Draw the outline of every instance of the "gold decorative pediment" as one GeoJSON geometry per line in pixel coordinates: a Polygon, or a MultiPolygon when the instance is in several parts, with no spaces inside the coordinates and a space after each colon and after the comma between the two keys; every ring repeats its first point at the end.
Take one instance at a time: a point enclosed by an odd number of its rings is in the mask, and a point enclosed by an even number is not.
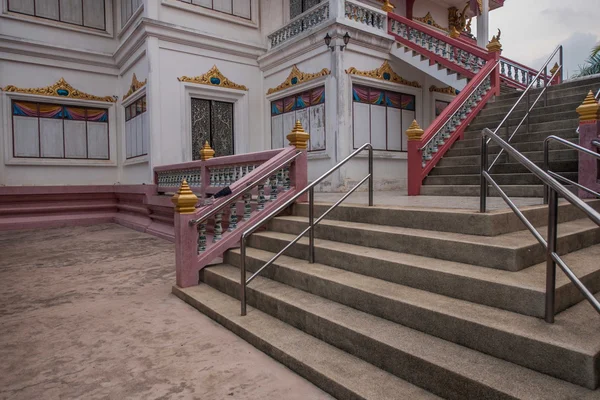
{"type": "Polygon", "coordinates": [[[117,98],[116,96],[97,96],[82,92],[74,88],[61,77],[54,85],[41,88],[19,88],[13,85],[9,85],[3,88],[3,91],[47,96],[62,97],[86,100],[102,101],[107,102],[116,102],[117,98]]]}
{"type": "Polygon", "coordinates": [[[237,84],[231,81],[222,74],[219,70],[215,64],[207,73],[194,77],[182,76],[177,79],[181,82],[187,82],[206,85],[215,86],[240,90],[247,91],[248,89],[246,86],[237,84]]]}
{"type": "Polygon", "coordinates": [[[135,92],[147,84],[147,80],[146,78],[143,82],[138,80],[135,73],[134,73],[132,77],[132,80],[130,85],[129,90],[123,97],[122,99],[124,100],[126,99],[135,92]]]}
{"type": "Polygon", "coordinates": [[[330,74],[330,70],[324,67],[320,72],[314,73],[307,73],[301,72],[294,64],[290,73],[286,79],[283,83],[274,88],[270,88],[267,92],[267,95],[269,95],[288,88],[294,86],[313,80],[320,77],[325,76],[330,74]]]}
{"type": "Polygon", "coordinates": [[[444,31],[448,33],[449,29],[442,26],[436,23],[432,16],[430,12],[429,12],[423,17],[413,17],[414,20],[418,21],[423,23],[434,27],[444,31]]]}
{"type": "Polygon", "coordinates": [[[355,67],[351,67],[345,71],[347,74],[367,77],[381,80],[400,84],[410,86],[417,88],[422,88],[418,81],[409,81],[403,78],[394,72],[391,66],[387,60],[378,68],[373,70],[367,71],[358,71],[355,67]]]}
{"type": "Polygon", "coordinates": [[[438,87],[434,85],[432,85],[429,89],[430,92],[435,92],[452,95],[457,95],[457,90],[450,86],[446,87],[438,87]]]}

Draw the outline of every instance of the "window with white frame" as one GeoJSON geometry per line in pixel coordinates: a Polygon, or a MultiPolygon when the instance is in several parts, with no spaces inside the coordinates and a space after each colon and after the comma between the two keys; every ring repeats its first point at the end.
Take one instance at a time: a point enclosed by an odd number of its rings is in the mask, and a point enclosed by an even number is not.
{"type": "Polygon", "coordinates": [[[131,18],[135,13],[143,4],[143,0],[121,0],[121,27],[124,27],[131,18]]]}
{"type": "Polygon", "coordinates": [[[148,154],[149,130],[148,114],[146,104],[146,96],[143,96],[125,107],[125,126],[126,148],[126,158],[130,159],[143,156],[148,154]]]}
{"type": "Polygon", "coordinates": [[[192,4],[224,13],[247,19],[252,19],[251,0],[179,0],[179,1],[192,4]]]}
{"type": "Polygon", "coordinates": [[[106,13],[105,0],[8,0],[8,11],[66,23],[106,31],[106,13]]]}
{"type": "Polygon", "coordinates": [[[272,148],[282,148],[286,143],[286,137],[291,131],[296,121],[299,120],[304,128],[310,135],[308,150],[310,151],[325,150],[326,146],[325,111],[325,88],[323,86],[312,89],[280,99],[271,102],[271,122],[272,148]]]}
{"type": "Polygon", "coordinates": [[[405,132],[415,118],[416,113],[415,96],[376,88],[353,85],[353,139],[354,149],[366,143],[372,143],[374,150],[401,151],[407,151],[407,138],[405,132]]]}
{"type": "Polygon", "coordinates": [[[301,14],[320,3],[322,0],[290,0],[289,4],[290,6],[290,20],[301,14]]]}
{"type": "Polygon", "coordinates": [[[107,109],[65,105],[49,103],[12,100],[13,157],[38,158],[81,159],[92,159],[109,160],[109,136],[108,113],[107,109]]]}

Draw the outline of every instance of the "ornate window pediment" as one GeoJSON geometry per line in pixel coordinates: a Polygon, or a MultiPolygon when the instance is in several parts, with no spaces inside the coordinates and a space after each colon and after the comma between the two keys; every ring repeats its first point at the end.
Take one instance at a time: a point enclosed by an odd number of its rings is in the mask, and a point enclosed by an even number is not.
{"type": "Polygon", "coordinates": [[[365,71],[361,71],[355,68],[356,67],[351,67],[345,71],[347,74],[367,77],[399,84],[410,86],[417,88],[421,88],[420,82],[415,81],[409,81],[403,78],[394,72],[391,66],[387,60],[378,68],[373,70],[365,71]]]}
{"type": "Polygon", "coordinates": [[[295,64],[290,73],[284,82],[274,88],[270,88],[267,92],[267,95],[269,95],[286,89],[300,84],[305,83],[323,76],[330,75],[330,70],[324,67],[320,72],[314,73],[305,73],[299,70],[295,64]]]}
{"type": "Polygon", "coordinates": [[[187,82],[206,85],[215,86],[234,89],[246,91],[249,89],[246,86],[234,83],[223,75],[219,70],[215,64],[209,71],[202,75],[194,77],[183,76],[178,78],[178,81],[183,82],[187,82]]]}
{"type": "Polygon", "coordinates": [[[38,88],[20,88],[13,85],[9,85],[1,89],[6,92],[21,93],[45,96],[62,97],[76,99],[109,102],[115,103],[118,98],[115,96],[97,96],[86,93],[72,87],[64,78],[60,78],[55,84],[46,87],[38,88]]]}

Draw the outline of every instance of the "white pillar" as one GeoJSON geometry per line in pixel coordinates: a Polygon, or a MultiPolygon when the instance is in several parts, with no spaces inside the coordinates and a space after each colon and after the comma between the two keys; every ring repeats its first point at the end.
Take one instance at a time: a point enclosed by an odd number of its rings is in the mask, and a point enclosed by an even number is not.
{"type": "Polygon", "coordinates": [[[482,0],[482,11],[481,15],[477,17],[477,43],[479,47],[485,48],[489,41],[489,6],[489,0],[482,0]]]}

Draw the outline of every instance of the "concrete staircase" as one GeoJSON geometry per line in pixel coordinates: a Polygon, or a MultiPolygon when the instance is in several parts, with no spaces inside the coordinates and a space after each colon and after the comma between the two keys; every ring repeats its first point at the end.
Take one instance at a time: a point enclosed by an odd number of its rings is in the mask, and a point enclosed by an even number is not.
{"type": "MultiPolygon", "coordinates": [[[[496,211],[484,214],[462,210],[347,206],[341,205],[316,227],[315,264],[307,263],[308,240],[304,238],[248,285],[248,316],[240,317],[239,248],[226,252],[223,263],[205,268],[200,275],[201,285],[184,289],[173,287],[173,293],[307,379],[339,399],[486,399],[600,399],[600,317],[560,271],[557,280],[556,323],[547,325],[541,318],[544,312],[545,274],[544,251],[511,211],[496,211]]],[[[600,291],[600,229],[569,204],[560,204],[558,251],[593,293],[600,291]]],[[[266,229],[250,236],[246,268],[255,272],[307,225],[308,206],[298,203],[288,214],[273,219],[266,229]]],[[[527,217],[545,237],[547,209],[540,205],[522,209],[527,217]]],[[[324,212],[326,205],[317,205],[316,216],[324,212]]],[[[600,200],[591,204],[599,210],[600,200]]]]}
{"type": "MultiPolygon", "coordinates": [[[[464,139],[456,142],[424,181],[421,191],[422,195],[479,196],[479,186],[481,131],[485,128],[495,129],[518,99],[522,92],[513,92],[498,96],[495,102],[488,104],[465,131],[464,139]]],[[[543,106],[542,98],[530,115],[530,130],[522,126],[511,142],[514,147],[541,167],[543,159],[543,140],[550,135],[556,135],[577,143],[578,116],[576,110],[590,90],[596,91],[600,86],[600,78],[596,78],[573,81],[548,88],[548,106],[543,106]]],[[[532,197],[542,197],[543,188],[538,179],[522,166],[503,154],[492,171],[494,177],[509,196],[532,197]]],[[[578,160],[577,152],[553,142],[550,148],[550,169],[572,180],[577,180],[578,160]]],[[[510,135],[525,114],[526,105],[523,100],[510,119],[510,135]]],[[[490,163],[499,151],[499,146],[490,146],[490,163]]],[[[533,102],[540,90],[533,90],[531,98],[533,102]]],[[[506,128],[499,131],[506,139],[506,128]]]]}
{"type": "Polygon", "coordinates": [[[432,63],[430,59],[413,49],[407,47],[398,42],[391,49],[391,54],[399,59],[431,76],[447,85],[462,91],[469,81],[466,78],[455,71],[449,69],[438,63],[432,63]]]}

